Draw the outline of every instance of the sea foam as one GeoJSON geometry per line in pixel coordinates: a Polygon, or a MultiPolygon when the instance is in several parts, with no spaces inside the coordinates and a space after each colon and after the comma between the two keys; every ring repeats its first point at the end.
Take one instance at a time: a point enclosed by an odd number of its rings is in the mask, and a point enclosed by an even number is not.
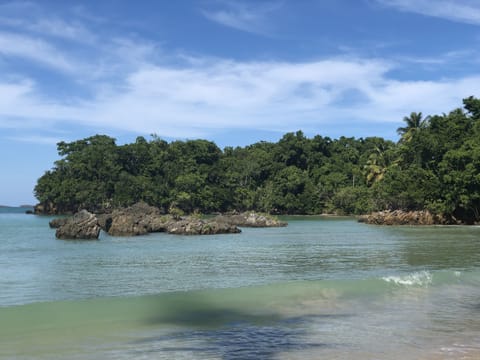
{"type": "Polygon", "coordinates": [[[393,283],[397,285],[410,286],[427,286],[431,284],[433,278],[431,273],[427,271],[419,271],[421,272],[416,272],[409,274],[401,276],[394,276],[382,277],[383,280],[389,283],[393,283]]]}

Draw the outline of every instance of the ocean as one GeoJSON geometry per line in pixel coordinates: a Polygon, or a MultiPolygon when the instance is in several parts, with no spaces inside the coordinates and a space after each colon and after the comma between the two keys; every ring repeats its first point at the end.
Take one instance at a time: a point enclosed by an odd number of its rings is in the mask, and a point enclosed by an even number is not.
{"type": "Polygon", "coordinates": [[[47,226],[51,217],[25,215],[24,209],[0,208],[0,359],[371,359],[480,359],[480,227],[442,226],[412,227],[380,227],[358,223],[352,218],[288,217],[289,226],[285,228],[255,229],[244,228],[241,234],[206,236],[176,236],[162,233],[130,238],[112,237],[102,233],[98,241],[67,241],[55,239],[54,231],[47,226]]]}

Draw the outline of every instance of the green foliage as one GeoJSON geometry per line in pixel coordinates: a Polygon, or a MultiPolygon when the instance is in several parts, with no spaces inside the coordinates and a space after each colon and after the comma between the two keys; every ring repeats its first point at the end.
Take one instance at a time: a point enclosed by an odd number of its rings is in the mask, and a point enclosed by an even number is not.
{"type": "Polygon", "coordinates": [[[452,149],[447,152],[439,165],[440,171],[440,176],[448,191],[445,192],[443,205],[446,212],[448,212],[459,218],[465,219],[469,222],[477,221],[480,217],[480,143],[477,139],[469,139],[459,149],[452,149]]]}
{"type": "Polygon", "coordinates": [[[172,204],[169,209],[168,211],[171,216],[176,220],[180,220],[183,215],[184,215],[184,211],[179,208],[173,204],[172,204]]]}
{"type": "Polygon", "coordinates": [[[476,120],[480,120],[480,99],[477,99],[472,96],[469,97],[463,100],[464,107],[471,116],[472,118],[476,120]]]}
{"type": "Polygon", "coordinates": [[[334,194],[329,205],[330,212],[342,215],[354,214],[358,215],[371,212],[374,208],[370,189],[363,187],[357,187],[349,186],[341,189],[334,194]]]}
{"type": "Polygon", "coordinates": [[[97,135],[70,143],[58,142],[58,152],[61,158],[37,182],[34,193],[40,202],[54,204],[62,213],[85,208],[95,211],[118,206],[127,206],[139,201],[174,211],[175,217],[182,213],[255,210],[269,213],[310,214],[324,213],[359,214],[382,209],[426,209],[469,222],[480,222],[480,100],[471,97],[464,100],[465,110],[456,109],[448,114],[426,117],[414,112],[404,118],[405,126],[397,128],[401,139],[396,143],[377,137],[332,139],[318,135],[310,139],[300,131],[285,134],[276,144],[262,141],[245,147],[227,147],[222,151],[212,142],[205,140],[176,141],[168,143],[154,134],[149,141],[139,136],[134,143],[117,146],[114,139],[104,135],[97,135]]]}
{"type": "Polygon", "coordinates": [[[480,221],[480,124],[480,101],[470,96],[464,102],[466,112],[461,109],[455,109],[448,114],[436,115],[421,121],[421,114],[412,113],[411,118],[404,118],[408,125],[402,132],[402,138],[397,149],[397,158],[391,166],[387,168],[384,180],[375,187],[377,194],[376,202],[378,207],[386,208],[417,209],[427,209],[464,222],[471,223],[480,221]],[[408,132],[410,136],[405,137],[408,132]]]}

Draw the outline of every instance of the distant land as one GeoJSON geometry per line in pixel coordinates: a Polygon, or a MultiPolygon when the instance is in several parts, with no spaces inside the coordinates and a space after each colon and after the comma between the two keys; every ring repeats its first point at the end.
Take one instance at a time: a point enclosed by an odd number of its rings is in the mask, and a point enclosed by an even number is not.
{"type": "Polygon", "coordinates": [[[33,205],[24,205],[14,206],[4,205],[0,205],[0,208],[32,208],[35,206],[33,205]]]}

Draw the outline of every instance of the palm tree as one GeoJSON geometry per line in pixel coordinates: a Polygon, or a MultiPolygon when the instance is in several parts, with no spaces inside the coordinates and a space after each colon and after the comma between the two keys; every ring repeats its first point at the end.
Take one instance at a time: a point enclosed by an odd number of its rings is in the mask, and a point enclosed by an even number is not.
{"type": "Polygon", "coordinates": [[[364,167],[364,171],[366,172],[366,176],[367,184],[370,185],[383,179],[390,161],[389,161],[387,153],[387,149],[383,146],[376,146],[371,154],[370,154],[365,166],[364,167]]]}
{"type": "Polygon", "coordinates": [[[401,137],[400,142],[409,142],[413,138],[414,134],[420,130],[425,128],[429,119],[428,115],[425,119],[422,119],[422,112],[417,113],[413,111],[409,116],[405,116],[402,120],[406,123],[406,127],[398,127],[397,132],[401,137]]]}

